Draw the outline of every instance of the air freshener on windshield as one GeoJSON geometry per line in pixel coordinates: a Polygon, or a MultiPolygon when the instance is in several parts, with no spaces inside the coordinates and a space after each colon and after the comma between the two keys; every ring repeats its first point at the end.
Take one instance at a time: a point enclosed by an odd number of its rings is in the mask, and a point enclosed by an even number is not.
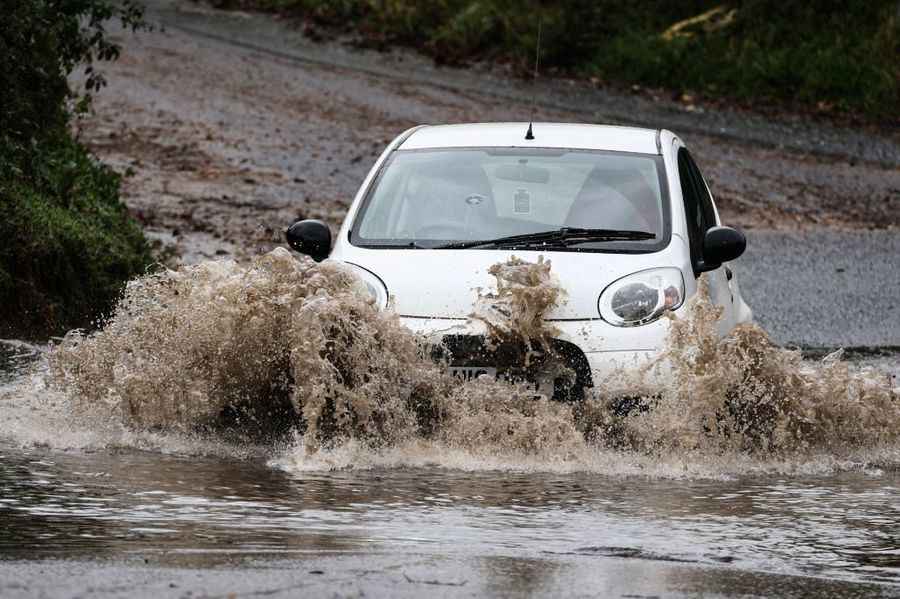
{"type": "Polygon", "coordinates": [[[531,210],[531,203],[530,201],[531,197],[528,191],[525,189],[520,188],[514,195],[514,212],[520,214],[528,214],[531,210]]]}

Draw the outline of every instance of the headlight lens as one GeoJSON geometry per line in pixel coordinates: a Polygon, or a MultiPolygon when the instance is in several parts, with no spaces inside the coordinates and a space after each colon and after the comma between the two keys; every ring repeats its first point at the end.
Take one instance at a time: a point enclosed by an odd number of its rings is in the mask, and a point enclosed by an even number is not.
{"type": "Polygon", "coordinates": [[[388,292],[384,284],[381,279],[371,272],[361,267],[351,263],[343,263],[361,282],[360,290],[371,297],[378,308],[384,310],[388,304],[388,292]]]}
{"type": "Polygon", "coordinates": [[[610,324],[623,327],[643,325],[657,320],[665,311],[677,309],[684,302],[684,281],[681,271],[676,268],[654,268],[629,275],[612,283],[602,292],[598,301],[598,308],[601,317],[610,324]]]}

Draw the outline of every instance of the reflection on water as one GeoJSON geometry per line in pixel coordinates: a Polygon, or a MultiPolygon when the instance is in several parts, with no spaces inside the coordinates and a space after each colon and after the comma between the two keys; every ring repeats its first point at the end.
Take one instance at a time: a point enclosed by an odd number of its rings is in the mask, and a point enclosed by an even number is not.
{"type": "MultiPolygon", "coordinates": [[[[264,461],[170,456],[135,451],[70,453],[4,448],[0,450],[0,558],[136,556],[172,565],[209,565],[247,556],[278,557],[312,553],[409,553],[490,558],[502,565],[504,558],[544,560],[542,568],[528,568],[528,577],[539,577],[556,562],[545,558],[621,558],[625,560],[706,564],[757,571],[813,575],[855,581],[900,582],[900,473],[867,471],[812,478],[751,478],[722,481],[675,481],[579,474],[464,472],[436,469],[403,469],[291,474],[270,468],[264,461]]],[[[529,588],[540,588],[540,580],[532,580],[529,588]]]]}

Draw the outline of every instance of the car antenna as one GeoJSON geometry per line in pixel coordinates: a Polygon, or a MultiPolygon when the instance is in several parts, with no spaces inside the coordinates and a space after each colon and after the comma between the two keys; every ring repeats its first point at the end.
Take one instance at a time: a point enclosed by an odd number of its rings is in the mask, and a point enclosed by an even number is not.
{"type": "Polygon", "coordinates": [[[533,123],[535,110],[536,94],[536,90],[535,88],[538,75],[541,43],[543,13],[541,13],[539,17],[535,62],[532,86],[532,91],[531,112],[529,125],[525,137],[526,140],[534,140],[533,127],[533,123]]]}

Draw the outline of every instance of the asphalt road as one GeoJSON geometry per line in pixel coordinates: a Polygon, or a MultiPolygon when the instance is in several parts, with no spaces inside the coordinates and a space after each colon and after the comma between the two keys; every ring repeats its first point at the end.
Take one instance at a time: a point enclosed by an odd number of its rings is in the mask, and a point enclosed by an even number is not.
{"type": "Polygon", "coordinates": [[[338,68],[404,84],[412,83],[444,90],[452,94],[464,93],[495,100],[502,104],[530,102],[533,95],[539,108],[576,115],[593,122],[612,122],[650,128],[666,127],[687,134],[695,134],[779,149],[788,149],[810,154],[877,163],[890,167],[900,166],[900,136],[891,131],[834,126],[788,115],[756,114],[743,110],[691,105],[654,93],[630,93],[620,88],[594,85],[584,80],[543,77],[537,86],[487,64],[474,64],[468,69],[438,67],[428,58],[397,48],[385,52],[359,49],[351,36],[340,40],[323,40],[321,35],[313,41],[296,28],[279,20],[258,14],[212,10],[193,0],[145,0],[153,17],[166,27],[204,38],[302,63],[309,67],[338,68]]]}
{"type": "Polygon", "coordinates": [[[671,562],[590,556],[535,559],[510,556],[463,556],[395,553],[384,555],[335,554],[331,556],[298,554],[289,560],[254,559],[244,560],[222,557],[216,567],[201,562],[195,567],[163,567],[133,563],[141,558],[118,561],[49,560],[40,562],[24,561],[0,562],[0,593],[5,599],[84,597],[157,599],[161,597],[201,598],[272,597],[522,597],[612,597],[635,598],[666,597],[781,597],[785,598],[856,597],[896,597],[900,591],[895,587],[671,562]]]}
{"type": "Polygon", "coordinates": [[[792,232],[754,231],[748,233],[748,250],[735,264],[742,293],[754,312],[755,317],[778,343],[816,348],[858,347],[863,348],[890,347],[900,351],[900,234],[889,231],[834,231],[820,230],[792,232]]]}

